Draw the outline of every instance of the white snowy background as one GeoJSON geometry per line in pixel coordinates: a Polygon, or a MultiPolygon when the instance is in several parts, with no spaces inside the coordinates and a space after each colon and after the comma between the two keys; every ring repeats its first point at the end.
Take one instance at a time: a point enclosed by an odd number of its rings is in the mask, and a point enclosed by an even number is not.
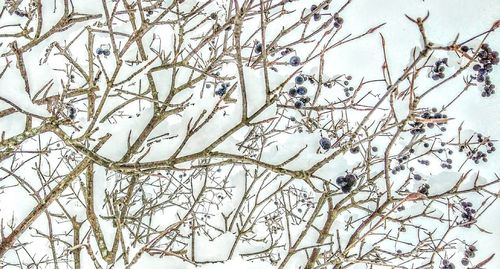
{"type": "MultiPolygon", "coordinates": [[[[345,20],[341,33],[361,33],[376,25],[387,23],[378,30],[385,38],[389,67],[393,77],[397,77],[409,63],[411,49],[422,45],[418,29],[404,15],[414,18],[423,17],[430,11],[430,16],[425,25],[429,40],[437,44],[447,45],[459,33],[462,40],[487,30],[500,16],[500,0],[481,0],[475,1],[455,0],[354,0],[342,14],[345,20]]],[[[355,82],[381,78],[383,57],[379,34],[372,34],[334,50],[326,55],[325,69],[328,74],[351,74],[355,82]]],[[[481,98],[479,89],[473,88],[464,93],[463,97],[447,109],[447,113],[457,119],[450,122],[447,128],[454,131],[463,122],[464,128],[487,134],[494,138],[500,138],[500,100],[499,93],[489,98],[481,98]]],[[[480,252],[474,260],[479,261],[500,250],[500,202],[496,202],[482,216],[478,225],[492,233],[481,233],[476,229],[454,229],[455,236],[475,243],[480,252]]],[[[117,160],[121,158],[126,149],[125,144],[129,129],[137,131],[131,135],[137,135],[153,112],[150,108],[145,108],[141,115],[129,121],[122,121],[119,129],[110,125],[103,129],[107,132],[112,128],[113,134],[112,139],[103,148],[100,153],[106,157],[117,160]]],[[[49,115],[43,106],[32,105],[27,94],[23,90],[23,81],[15,74],[8,73],[0,81],[0,96],[9,100],[26,111],[42,116],[49,115]]],[[[0,195],[0,218],[9,219],[13,214],[19,219],[28,214],[35,204],[25,193],[6,192],[0,195]]],[[[29,75],[32,88],[39,88],[46,83],[48,74],[57,77],[52,68],[61,68],[64,62],[53,61],[47,66],[39,66],[38,61],[45,52],[34,49],[25,60],[27,68],[35,71],[29,75]]],[[[190,269],[196,267],[173,257],[160,258],[144,255],[133,268],[149,268],[190,269]]],[[[225,122],[190,140],[182,155],[196,152],[196,148],[205,146],[220,133],[230,128],[233,121],[220,118],[218,122],[225,122]]],[[[448,103],[463,87],[463,81],[458,79],[439,90],[424,100],[422,106],[432,107],[448,103]]],[[[198,253],[207,260],[215,260],[228,254],[224,246],[231,245],[234,239],[230,234],[198,247],[198,253]]],[[[263,261],[248,262],[236,256],[223,264],[207,264],[197,268],[205,269],[254,268],[265,269],[274,267],[263,261]]],[[[489,162],[464,167],[462,171],[472,168],[480,171],[481,177],[490,179],[500,174],[500,156],[498,152],[489,156],[489,162]]],[[[24,117],[19,113],[0,119],[0,131],[5,131],[7,137],[20,133],[24,127],[24,117]]],[[[435,192],[444,187],[438,185],[457,174],[432,168],[427,172],[435,192]]],[[[74,0],[75,10],[84,13],[101,13],[100,1],[74,0]]],[[[300,146],[289,138],[290,150],[297,150],[306,144],[317,146],[318,133],[294,139],[302,142],[300,146]]],[[[150,161],[163,158],[176,150],[172,147],[163,151],[152,152],[142,161],[150,161]]],[[[306,162],[297,161],[292,163],[290,168],[298,169],[322,158],[314,155],[311,147],[311,156],[305,156],[306,162]]],[[[209,100],[204,103],[197,102],[197,107],[190,108],[185,116],[196,115],[204,106],[211,107],[216,100],[209,100]]],[[[500,31],[496,30],[487,41],[496,49],[500,49],[500,31]]],[[[168,122],[168,127],[182,129],[186,124],[186,119],[174,118],[168,122]]],[[[269,152],[267,161],[278,163],[290,156],[269,152]]],[[[295,3],[297,9],[308,8],[317,1],[300,0],[295,3]]],[[[169,75],[159,71],[155,78],[165,89],[169,83],[161,80],[169,75]]],[[[486,268],[500,268],[500,255],[496,255],[486,268]]],[[[500,84],[499,67],[490,75],[495,83],[500,84]]],[[[235,149],[230,141],[218,147],[229,152],[235,149]]],[[[0,48],[0,54],[10,50],[7,45],[10,40],[4,39],[0,48]]],[[[344,166],[357,162],[348,156],[337,165],[344,166]]],[[[257,95],[249,106],[255,111],[261,99],[257,95]]],[[[236,142],[244,136],[246,132],[237,132],[230,138],[236,142]]],[[[45,18],[44,24],[53,25],[59,16],[45,18]]],[[[304,67],[305,72],[317,70],[315,64],[309,64],[304,67]]],[[[174,98],[174,102],[181,101],[190,93],[186,92],[174,98]]],[[[83,268],[94,268],[89,260],[83,260],[83,268]]],[[[5,17],[1,19],[2,24],[8,24],[10,19],[14,22],[16,18],[5,17]]],[[[452,260],[456,265],[460,263],[461,254],[457,254],[452,260]]],[[[448,57],[446,52],[435,53],[435,58],[448,57]]],[[[112,68],[114,61],[105,60],[104,65],[112,68]]],[[[281,29],[269,29],[269,36],[281,29]]],[[[159,28],[153,31],[160,34],[166,29],[159,28]]],[[[1,110],[10,106],[0,102],[1,110]]],[[[428,85],[421,84],[422,89],[433,84],[430,80],[428,85]]],[[[128,74],[123,74],[117,81],[125,79],[128,74]]],[[[77,26],[72,34],[76,35],[80,30],[77,26]]],[[[52,1],[44,1],[49,9],[52,1]]],[[[180,143],[174,139],[165,143],[180,143]]],[[[95,43],[102,43],[97,35],[95,43]]],[[[252,74],[257,81],[259,74],[252,74]]],[[[500,191],[497,185],[492,191],[500,191]]],[[[57,35],[62,40],[68,37],[57,35]]],[[[282,82],[278,77],[274,83],[282,82]]],[[[197,1],[189,0],[186,5],[197,1]]],[[[172,45],[163,43],[164,48],[172,45]]],[[[325,169],[324,174],[332,171],[325,169]]],[[[82,114],[79,119],[85,121],[82,114]]],[[[451,63],[451,68],[458,63],[451,63]]]]}

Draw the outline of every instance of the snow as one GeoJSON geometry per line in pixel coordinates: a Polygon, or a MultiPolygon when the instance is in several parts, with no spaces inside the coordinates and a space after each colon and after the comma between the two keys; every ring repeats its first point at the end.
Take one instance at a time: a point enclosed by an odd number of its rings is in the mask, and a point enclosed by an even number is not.
{"type": "MultiPolygon", "coordinates": [[[[145,187],[137,191],[138,199],[129,211],[137,218],[144,202],[155,217],[147,216],[151,229],[164,229],[187,214],[196,197],[201,197],[190,216],[213,214],[212,220],[201,220],[194,248],[198,267],[177,257],[144,254],[132,268],[224,269],[228,268],[259,269],[278,268],[270,259],[245,254],[258,252],[275,243],[281,245],[269,253],[284,258],[290,243],[286,236],[269,239],[270,229],[263,217],[290,211],[297,215],[308,206],[299,201],[282,201],[282,191],[305,191],[307,198],[316,203],[319,197],[304,180],[295,180],[291,185],[288,176],[260,177],[270,172],[250,164],[234,169],[222,164],[213,182],[206,183],[200,174],[181,176],[182,170],[206,163],[200,160],[177,164],[163,176],[147,174],[145,187]],[[245,220],[257,222],[242,242],[238,241],[233,256],[227,259],[245,220]],[[215,207],[213,202],[221,188],[229,193],[215,207]],[[250,207],[260,203],[265,205],[250,213],[250,207]],[[158,211],[151,209],[164,204],[169,206],[158,211]],[[235,212],[241,202],[246,211],[235,212]],[[211,195],[200,195],[205,186],[211,195]],[[249,184],[266,187],[250,189],[249,184]],[[227,228],[232,219],[237,224],[227,228]]],[[[383,58],[381,36],[385,39],[388,66],[392,79],[399,77],[412,60],[410,52],[415,46],[417,54],[423,47],[418,30],[405,15],[414,18],[431,14],[425,24],[428,39],[439,45],[447,46],[460,33],[459,40],[464,40],[489,28],[498,17],[498,5],[495,0],[475,1],[430,0],[372,0],[352,2],[342,13],[345,22],[337,38],[364,33],[373,26],[386,23],[378,32],[325,52],[324,78],[334,78],[353,75],[350,86],[356,87],[361,81],[381,79],[383,58]]],[[[197,120],[201,125],[213,110],[217,110],[209,122],[189,138],[176,157],[184,157],[201,152],[239,124],[242,116],[242,90],[238,87],[222,99],[213,93],[223,83],[234,85],[240,81],[236,63],[227,55],[217,74],[175,94],[171,92],[173,69],[151,72],[159,97],[159,105],[168,98],[172,98],[168,111],[182,105],[184,109],[169,116],[154,127],[139,152],[130,159],[130,163],[148,164],[172,158],[187,134],[197,120]]],[[[216,146],[213,151],[243,156],[273,165],[281,164],[302,150],[302,154],[282,167],[290,171],[307,170],[336,151],[319,149],[318,139],[325,136],[335,140],[347,127],[325,133],[308,121],[308,112],[287,110],[285,117],[295,117],[295,122],[279,116],[280,105],[291,105],[283,95],[273,104],[259,112],[266,103],[264,71],[245,64],[243,68],[249,116],[255,116],[249,125],[241,127],[216,146]],[[255,124],[266,120],[274,120],[271,130],[280,130],[264,141],[256,139],[272,132],[255,124]]],[[[9,60],[10,66],[0,79],[0,105],[0,111],[11,107],[7,100],[23,111],[43,119],[52,116],[46,106],[34,104],[32,97],[49,82],[53,84],[47,95],[60,95],[68,84],[72,88],[84,87],[85,79],[76,70],[74,82],[68,81],[68,60],[53,47],[44,64],[45,48],[57,41],[86,72],[89,68],[86,51],[110,45],[109,33],[95,33],[94,48],[86,48],[86,35],[78,36],[85,26],[107,31],[104,17],[74,26],[53,36],[23,54],[31,90],[26,93],[24,80],[20,76],[15,55],[7,55],[0,62],[0,72],[9,60]],[[69,48],[64,47],[76,38],[69,48]]],[[[147,99],[128,104],[104,119],[115,107],[150,88],[145,69],[126,82],[135,71],[157,56],[150,47],[165,52],[150,65],[158,67],[171,59],[179,28],[165,23],[146,34],[142,41],[149,59],[138,65],[123,64],[97,121],[99,128],[91,136],[94,140],[107,134],[112,135],[97,153],[101,156],[118,162],[154,116],[154,106],[147,99]]],[[[461,165],[466,159],[454,149],[453,160],[455,170],[441,170],[439,161],[425,167],[414,160],[409,163],[424,180],[407,182],[407,172],[392,176],[392,191],[404,188],[413,193],[424,183],[431,185],[429,196],[447,192],[465,172],[472,170],[457,189],[468,190],[479,184],[486,184],[498,177],[499,151],[489,155],[487,163],[461,165]]],[[[462,127],[461,140],[478,132],[496,139],[500,137],[500,110],[498,93],[490,98],[480,98],[479,86],[473,86],[444,111],[452,118],[446,126],[447,132],[429,131],[426,135],[439,135],[439,141],[458,140],[457,130],[462,127]]],[[[403,218],[426,212],[435,219],[410,221],[415,227],[399,233],[399,223],[386,221],[374,230],[400,236],[400,241],[411,241],[431,230],[442,236],[448,227],[440,218],[452,219],[460,217],[461,211],[435,201],[405,201],[405,211],[391,211],[390,218],[403,218]]],[[[473,203],[476,210],[491,205],[480,218],[478,226],[489,233],[482,233],[476,228],[457,227],[450,231],[447,238],[457,238],[482,250],[473,261],[477,262],[500,250],[500,231],[496,214],[500,209],[500,202],[489,199],[485,205],[479,204],[484,198],[473,192],[462,196],[473,203]]],[[[46,185],[34,169],[41,162],[30,153],[17,154],[27,163],[21,165],[19,159],[2,160],[1,167],[19,175],[34,187],[38,195],[45,195],[72,168],[64,165],[55,168],[61,157],[75,152],[57,151],[46,155],[52,163],[43,169],[43,180],[52,180],[46,185]]],[[[128,186],[95,165],[95,206],[109,250],[114,242],[115,228],[107,216],[111,214],[106,201],[115,193],[121,192],[128,186]]],[[[346,224],[361,218],[385,201],[380,196],[366,190],[351,200],[360,200],[373,194],[376,198],[359,208],[344,208],[329,231],[341,241],[321,250],[344,248],[356,229],[346,224]]],[[[18,224],[36,204],[32,191],[18,186],[3,189],[0,193],[0,219],[18,224]]],[[[322,190],[324,183],[320,179],[330,181],[365,164],[365,155],[346,151],[314,172],[314,186],[322,190]]],[[[318,74],[318,59],[299,67],[283,65],[291,57],[287,55],[278,61],[277,71],[268,70],[270,89],[276,89],[291,73],[318,74]]],[[[418,106],[442,108],[463,90],[463,80],[459,77],[425,97],[418,106]]],[[[49,248],[48,240],[37,238],[37,232],[50,230],[47,218],[42,214],[18,240],[30,242],[25,249],[42,257],[49,248]]],[[[79,222],[87,220],[80,187],[85,180],[82,176],[66,190],[60,201],[79,222]]],[[[79,96],[62,100],[74,104],[78,111],[76,126],[65,126],[61,129],[73,138],[84,136],[91,123],[86,116],[86,104],[79,96]]],[[[269,43],[300,16],[301,11],[320,1],[296,1],[292,7],[299,11],[277,21],[265,34],[269,43]]],[[[19,112],[0,118],[0,132],[7,139],[24,132],[26,117],[19,112]]],[[[51,15],[44,17],[42,34],[62,17],[62,1],[43,1],[43,12],[51,15]]],[[[327,208],[326,204],[297,248],[312,246],[318,238],[318,227],[324,227],[327,208]]],[[[388,85],[379,81],[365,85],[357,97],[367,95],[363,101],[372,105],[385,91],[388,85]]],[[[382,157],[390,137],[379,136],[370,144],[379,148],[378,159],[364,180],[383,171],[382,157]]],[[[35,151],[58,138],[52,134],[44,134],[23,142],[17,150],[35,151]]],[[[362,248],[365,253],[378,247],[411,251],[411,244],[378,242],[379,236],[372,236],[362,248]]],[[[213,24],[196,19],[185,24],[196,29],[183,38],[195,44],[213,24]]],[[[73,1],[75,11],[84,14],[102,14],[102,1],[73,1]]],[[[450,52],[437,50],[430,59],[430,63],[445,57],[451,58],[446,76],[453,74],[464,62],[450,52]]],[[[260,40],[259,19],[249,21],[242,33],[241,42],[260,40]]],[[[175,85],[187,84],[203,73],[179,66],[176,70],[175,85]]],[[[204,14],[217,13],[219,22],[224,22],[227,1],[218,0],[209,2],[204,14]]],[[[111,77],[118,63],[112,55],[94,63],[93,70],[102,69],[111,77]]],[[[343,97],[343,91],[324,89],[316,104],[326,105],[343,97]]],[[[113,21],[114,32],[132,33],[127,14],[120,14],[113,21]]],[[[72,224],[67,221],[51,223],[64,240],[72,240],[72,224]]],[[[11,52],[8,43],[17,40],[19,48],[31,41],[24,38],[0,37],[0,54],[11,52]]],[[[187,243],[173,246],[187,249],[187,257],[191,257],[191,227],[183,226],[178,233],[187,243]]],[[[409,112],[408,99],[396,99],[394,105],[397,119],[405,118],[409,112]]],[[[456,243],[453,248],[442,252],[458,265],[463,254],[462,244],[456,243]]],[[[413,140],[412,135],[404,134],[393,143],[392,152],[398,153],[413,140]]],[[[415,92],[420,94],[437,84],[422,73],[415,92]]],[[[291,258],[286,268],[301,268],[307,258],[303,250],[291,258]]],[[[305,60],[312,48],[312,44],[296,44],[293,53],[305,60]]],[[[20,184],[14,177],[0,169],[0,187],[20,184]]],[[[306,221],[298,221],[289,232],[292,245],[305,227],[306,221]]],[[[6,12],[0,19],[0,25],[14,24],[27,21],[6,12]]],[[[366,116],[366,110],[349,113],[350,129],[366,116]]],[[[97,106],[108,86],[103,74],[97,84],[97,106]]],[[[376,121],[387,117],[387,101],[368,121],[376,121]]],[[[187,12],[204,1],[187,0],[181,5],[180,11],[187,12]]],[[[130,60],[137,58],[137,46],[134,42],[123,57],[130,60]]],[[[82,250],[82,268],[95,268],[87,253],[82,250]]],[[[489,43],[498,50],[500,34],[498,30],[489,36],[489,43]]],[[[384,180],[377,180],[372,191],[382,193],[386,188],[384,180]]],[[[300,37],[302,31],[293,31],[283,41],[291,42],[300,37]]],[[[63,216],[60,205],[53,203],[47,211],[63,216]]],[[[338,120],[344,116],[344,109],[332,109],[333,118],[338,120]]],[[[124,231],[124,240],[130,245],[134,239],[131,231],[124,231]]],[[[4,256],[5,261],[16,262],[17,256],[12,251],[4,256]]],[[[186,42],[180,48],[185,57],[193,47],[186,42]]],[[[344,194],[331,196],[334,206],[343,201],[344,194]]],[[[500,267],[498,254],[487,266],[493,268],[500,267]]],[[[415,145],[415,155],[426,153],[430,149],[415,145]]],[[[499,67],[491,75],[495,85],[499,83],[499,67]]],[[[129,37],[117,36],[116,43],[122,47],[129,37]]],[[[142,239],[130,249],[133,255],[144,243],[142,239]]],[[[312,98],[318,85],[306,84],[312,98]]],[[[500,184],[487,187],[491,193],[499,193],[500,184]]],[[[279,217],[276,225],[284,225],[292,220],[279,217]]],[[[293,78],[280,91],[285,92],[294,85],[293,78]]],[[[17,32],[8,26],[0,33],[11,34],[17,32]]],[[[322,23],[316,22],[304,32],[309,33],[322,23]]],[[[251,48],[244,48],[242,57],[250,57],[251,48]]],[[[335,11],[343,4],[335,0],[331,8],[335,11]]],[[[106,0],[110,12],[117,2],[106,0]]],[[[328,124],[318,116],[315,125],[328,124]]],[[[89,231],[89,224],[85,222],[80,231],[89,231]]],[[[458,196],[449,196],[450,201],[459,202],[458,196]]],[[[91,240],[92,249],[97,250],[96,240],[91,240]]],[[[372,126],[365,130],[372,134],[376,127],[372,126]]],[[[40,125],[41,119],[34,119],[34,126],[40,125]]],[[[309,208],[304,215],[309,217],[313,208],[309,208]]],[[[200,63],[197,68],[204,69],[207,63],[200,63]]],[[[68,247],[58,242],[58,250],[68,247]]],[[[177,20],[170,13],[166,19],[177,20]]],[[[5,228],[3,232],[9,234],[12,228],[5,228]]],[[[372,226],[360,230],[366,233],[372,226]]],[[[208,56],[208,48],[201,51],[208,56]]],[[[173,1],[164,1],[165,7],[173,1]]],[[[137,15],[136,24],[142,23],[137,15]]],[[[119,10],[124,8],[118,0],[119,10]]],[[[384,212],[392,210],[392,204],[384,212]]],[[[354,268],[366,268],[363,264],[354,268]]],[[[121,260],[118,269],[124,266],[121,260]]]]}

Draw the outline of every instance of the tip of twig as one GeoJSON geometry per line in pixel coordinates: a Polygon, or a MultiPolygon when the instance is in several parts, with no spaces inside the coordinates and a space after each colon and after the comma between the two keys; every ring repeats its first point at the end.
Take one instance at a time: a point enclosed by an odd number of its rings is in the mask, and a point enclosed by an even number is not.
{"type": "Polygon", "coordinates": [[[491,261],[495,255],[496,254],[493,254],[484,260],[480,262],[474,266],[470,267],[467,268],[469,269],[478,269],[485,265],[487,263],[491,261]]]}
{"type": "Polygon", "coordinates": [[[409,15],[405,14],[406,17],[411,21],[415,23],[417,23],[416,20],[412,19],[409,15]]]}
{"type": "Polygon", "coordinates": [[[500,19],[496,21],[492,26],[491,30],[495,30],[496,28],[500,27],[500,19]]]}
{"type": "Polygon", "coordinates": [[[379,25],[370,29],[369,29],[367,33],[372,33],[374,32],[386,24],[387,23],[383,23],[379,25]]]}
{"type": "Polygon", "coordinates": [[[429,18],[430,14],[430,13],[428,10],[426,15],[422,20],[422,22],[424,22],[429,18]]]}

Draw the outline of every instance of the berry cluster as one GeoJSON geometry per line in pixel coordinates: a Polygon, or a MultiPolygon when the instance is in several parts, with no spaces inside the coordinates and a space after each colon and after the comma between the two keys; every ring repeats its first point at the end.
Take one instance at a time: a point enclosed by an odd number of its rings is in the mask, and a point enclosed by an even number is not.
{"type": "Polygon", "coordinates": [[[447,259],[443,259],[442,264],[440,268],[441,269],[455,269],[455,265],[448,260],[447,259]]]}
{"type": "Polygon", "coordinates": [[[444,75],[445,67],[446,66],[448,66],[447,61],[449,60],[446,58],[444,58],[437,61],[436,61],[431,70],[430,74],[429,74],[433,80],[437,80],[442,79],[446,76],[444,75]]]}
{"type": "Polygon", "coordinates": [[[429,193],[430,185],[426,183],[425,183],[418,188],[418,192],[423,194],[427,196],[429,193]]]}
{"type": "MultiPolygon", "coordinates": [[[[448,115],[438,112],[437,108],[433,108],[429,111],[425,112],[424,111],[421,115],[422,118],[427,119],[446,119],[448,115]]],[[[426,124],[428,128],[432,128],[436,125],[434,123],[430,122],[426,124]]],[[[442,122],[438,122],[437,125],[440,126],[446,123],[442,122]]],[[[444,131],[443,129],[442,131],[444,131]]]]}
{"type": "Polygon", "coordinates": [[[319,21],[321,19],[321,15],[318,11],[317,13],[318,8],[317,5],[312,5],[310,9],[311,9],[311,12],[314,12],[313,17],[313,18],[315,21],[319,21]]]}
{"type": "Polygon", "coordinates": [[[453,163],[452,159],[448,158],[441,163],[441,166],[444,170],[445,168],[448,169],[452,169],[452,161],[453,163]]]}
{"type": "Polygon", "coordinates": [[[28,17],[28,14],[25,12],[19,9],[17,9],[14,11],[14,15],[15,14],[20,17],[28,17]]]}
{"type": "Polygon", "coordinates": [[[306,95],[308,91],[306,87],[301,85],[305,82],[306,78],[306,77],[302,75],[299,75],[295,77],[295,79],[296,87],[289,89],[288,93],[290,97],[295,97],[299,96],[299,99],[294,102],[294,104],[295,108],[299,109],[303,107],[304,107],[304,105],[310,101],[310,97],[304,96],[306,95]],[[296,86],[299,85],[301,86],[296,86]]]}
{"type": "Polygon", "coordinates": [[[296,88],[291,88],[288,93],[291,97],[297,97],[297,95],[301,96],[299,99],[294,102],[294,107],[298,109],[302,108],[307,103],[311,100],[310,99],[309,97],[304,97],[304,96],[307,92],[307,88],[303,87],[304,86],[300,86],[296,88]]]}
{"type": "Polygon", "coordinates": [[[428,160],[418,160],[419,163],[423,165],[428,166],[430,165],[430,161],[428,160]]]}
{"type": "MultiPolygon", "coordinates": [[[[318,6],[313,4],[310,9],[313,14],[313,18],[315,21],[319,21],[321,18],[321,14],[318,12],[320,11],[318,7],[318,6]]],[[[324,8],[323,6],[323,10],[327,10],[329,7],[327,4],[324,8]]]]}
{"type": "Polygon", "coordinates": [[[417,121],[413,122],[408,124],[413,128],[410,131],[410,132],[412,135],[416,135],[425,133],[425,127],[424,123],[417,121]]]}
{"type": "Polygon", "coordinates": [[[343,83],[345,87],[344,86],[344,90],[343,88],[346,97],[349,97],[354,90],[354,87],[346,87],[349,85],[349,81],[352,80],[352,76],[348,75],[347,74],[346,79],[343,83]]]}
{"type": "Polygon", "coordinates": [[[481,134],[479,133],[475,135],[477,140],[476,140],[479,145],[478,147],[472,148],[470,146],[470,142],[469,140],[467,144],[461,145],[459,147],[459,152],[464,152],[462,151],[466,150],[467,157],[472,160],[478,165],[481,159],[484,163],[488,161],[487,156],[496,150],[495,145],[494,147],[493,141],[491,141],[489,137],[485,137],[481,134]],[[480,150],[482,146],[486,149],[486,153],[481,150],[480,150]]]}
{"type": "Polygon", "coordinates": [[[228,83],[223,83],[219,89],[215,91],[215,94],[219,96],[223,96],[227,91],[228,87],[229,89],[230,84],[228,83]]]}
{"type": "MultiPolygon", "coordinates": [[[[314,202],[313,201],[313,197],[308,195],[307,193],[302,193],[302,195],[298,194],[297,193],[297,197],[301,197],[301,199],[297,201],[302,205],[304,205],[308,208],[314,208],[315,206],[314,202]]],[[[298,212],[300,213],[303,211],[299,208],[298,207],[298,212]]]]}
{"type": "Polygon", "coordinates": [[[349,97],[354,90],[354,87],[347,87],[345,88],[344,89],[344,93],[346,97],[349,97]]]}
{"type": "Polygon", "coordinates": [[[425,133],[425,127],[430,128],[428,129],[433,129],[436,125],[439,126],[439,130],[443,132],[447,129],[442,125],[446,125],[446,121],[439,121],[439,119],[446,119],[448,115],[438,112],[437,108],[432,108],[432,109],[424,111],[418,115],[420,118],[428,120],[431,119],[435,119],[438,121],[434,122],[430,121],[430,122],[425,123],[418,121],[413,122],[408,124],[413,128],[409,131],[412,135],[416,135],[425,133]]]}
{"type": "Polygon", "coordinates": [[[351,191],[357,180],[357,176],[349,173],[350,174],[348,174],[344,176],[339,176],[336,180],[337,186],[338,184],[341,188],[341,191],[344,193],[348,193],[351,191]]]}
{"type": "Polygon", "coordinates": [[[299,109],[304,107],[304,105],[310,101],[310,98],[308,97],[301,97],[300,99],[295,101],[294,106],[295,108],[299,109]]]}
{"type": "Polygon", "coordinates": [[[319,143],[322,149],[324,150],[328,150],[332,147],[330,139],[326,138],[327,137],[322,137],[319,141],[319,143]]]}
{"type": "Polygon", "coordinates": [[[486,162],[488,161],[487,156],[487,154],[479,150],[475,149],[471,150],[473,151],[468,152],[468,157],[473,160],[476,164],[479,164],[480,160],[484,161],[482,162],[486,162]]]}
{"type": "Polygon", "coordinates": [[[293,50],[293,49],[286,47],[288,48],[283,49],[280,53],[281,53],[281,56],[285,56],[294,51],[293,50]]]}
{"type": "Polygon", "coordinates": [[[108,49],[97,48],[96,51],[97,55],[101,55],[108,56],[110,55],[110,50],[108,49]]]}
{"type": "Polygon", "coordinates": [[[283,227],[281,223],[281,218],[276,214],[270,214],[264,216],[265,221],[265,225],[268,227],[269,231],[275,234],[280,230],[283,230],[283,227]]]}
{"type": "Polygon", "coordinates": [[[484,97],[488,97],[495,93],[495,85],[491,81],[489,74],[493,71],[493,65],[497,65],[499,62],[498,52],[491,49],[487,43],[482,44],[477,56],[479,63],[474,65],[472,70],[477,71],[477,75],[471,77],[480,83],[484,83],[483,91],[481,95],[484,97]]]}
{"type": "Polygon", "coordinates": [[[408,160],[409,156],[405,155],[400,158],[397,159],[398,163],[391,171],[393,175],[396,175],[397,173],[406,169],[406,166],[402,163],[408,160]]]}
{"type": "MultiPolygon", "coordinates": [[[[467,223],[471,222],[475,219],[474,217],[474,213],[475,215],[476,211],[473,207],[472,209],[472,204],[473,203],[469,202],[462,201],[461,204],[463,211],[462,215],[461,213],[462,220],[463,218],[463,223],[467,223]]],[[[470,226],[470,224],[466,224],[465,227],[469,228],[470,226]]]]}
{"type": "Polygon", "coordinates": [[[466,266],[467,265],[470,263],[470,258],[474,258],[475,257],[475,253],[477,250],[477,248],[473,245],[469,245],[466,249],[464,253],[464,256],[461,261],[462,265],[466,266]]]}
{"type": "Polygon", "coordinates": [[[334,27],[336,28],[340,28],[342,25],[344,21],[343,18],[338,15],[338,13],[335,13],[333,19],[334,17],[334,27]]]}

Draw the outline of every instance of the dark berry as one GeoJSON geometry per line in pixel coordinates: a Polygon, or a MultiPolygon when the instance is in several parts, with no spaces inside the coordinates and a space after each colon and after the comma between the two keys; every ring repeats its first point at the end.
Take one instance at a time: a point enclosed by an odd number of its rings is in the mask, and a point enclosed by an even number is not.
{"type": "Polygon", "coordinates": [[[68,109],[68,117],[73,120],[77,117],[76,116],[77,111],[75,107],[71,106],[69,106],[68,109]]]}
{"type": "Polygon", "coordinates": [[[342,188],[341,186],[341,191],[344,193],[349,193],[352,189],[352,187],[350,186],[343,186],[342,188]]]}
{"type": "Polygon", "coordinates": [[[301,95],[305,95],[307,92],[307,88],[306,88],[303,86],[299,86],[297,89],[297,94],[301,95]]]}
{"type": "Polygon", "coordinates": [[[215,91],[215,94],[219,96],[223,96],[226,92],[226,88],[224,87],[223,87],[219,88],[219,89],[215,91]]]}
{"type": "Polygon", "coordinates": [[[304,105],[304,103],[302,101],[298,100],[294,103],[295,108],[299,109],[303,107],[304,105]]]}
{"type": "Polygon", "coordinates": [[[299,75],[295,77],[295,83],[299,85],[303,84],[305,80],[304,76],[300,75],[299,75]]]}
{"type": "Polygon", "coordinates": [[[259,54],[261,53],[263,48],[262,43],[261,44],[260,42],[256,44],[255,49],[254,48],[255,53],[259,54]]]}
{"type": "Polygon", "coordinates": [[[354,174],[347,174],[345,177],[348,182],[348,185],[354,185],[357,179],[357,176],[354,174]]]}
{"type": "Polygon", "coordinates": [[[346,180],[343,176],[339,176],[338,178],[337,176],[336,183],[336,184],[342,187],[342,186],[346,186],[347,185],[347,181],[346,180]]]}
{"type": "Polygon", "coordinates": [[[322,137],[319,142],[320,145],[322,149],[327,150],[331,148],[331,142],[328,138],[324,137],[322,137]]]}
{"type": "Polygon", "coordinates": [[[289,63],[290,65],[295,67],[299,65],[300,65],[301,61],[301,59],[297,56],[292,56],[289,61],[289,63]]]}

